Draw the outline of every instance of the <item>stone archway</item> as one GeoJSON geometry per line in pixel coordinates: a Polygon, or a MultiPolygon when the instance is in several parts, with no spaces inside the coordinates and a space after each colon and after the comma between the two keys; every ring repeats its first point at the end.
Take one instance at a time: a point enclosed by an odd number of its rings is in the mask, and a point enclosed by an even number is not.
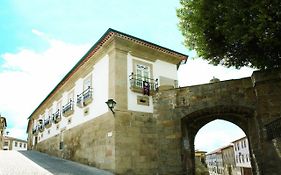
{"type": "MultiPolygon", "coordinates": [[[[253,109],[241,106],[214,106],[209,108],[205,108],[201,110],[196,111],[187,115],[181,119],[182,131],[182,148],[183,166],[183,170],[185,174],[191,175],[195,175],[195,162],[194,157],[195,153],[194,144],[194,140],[197,133],[203,126],[212,121],[216,119],[222,119],[230,122],[235,124],[243,130],[249,140],[249,145],[251,145],[250,142],[251,138],[249,138],[249,125],[252,121],[254,114],[253,109]]],[[[256,175],[255,168],[252,169],[256,175]]],[[[252,167],[257,163],[253,163],[252,167]]]]}
{"type": "Polygon", "coordinates": [[[241,79],[224,81],[213,83],[160,91],[154,96],[154,112],[153,117],[157,120],[155,128],[157,129],[157,141],[158,145],[157,149],[158,153],[157,161],[158,171],[159,174],[184,174],[194,175],[193,165],[194,137],[199,129],[205,124],[215,119],[219,118],[233,123],[240,127],[246,134],[250,143],[251,161],[254,174],[259,175],[281,175],[281,139],[280,135],[281,123],[281,68],[276,70],[260,71],[254,72],[251,77],[241,79]],[[188,148],[183,152],[184,145],[188,148]]]}

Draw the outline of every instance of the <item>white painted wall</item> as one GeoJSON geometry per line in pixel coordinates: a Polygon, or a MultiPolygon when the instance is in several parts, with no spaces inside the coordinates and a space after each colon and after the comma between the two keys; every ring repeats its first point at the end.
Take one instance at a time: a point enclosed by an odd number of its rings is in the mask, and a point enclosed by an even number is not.
{"type": "MultiPolygon", "coordinates": [[[[177,78],[177,66],[173,64],[159,60],[155,60],[157,61],[154,64],[154,74],[156,78],[159,78],[161,76],[171,79],[175,80],[179,80],[177,78]]],[[[161,80],[160,80],[159,84],[160,86],[161,84],[161,80]]]]}
{"type": "Polygon", "coordinates": [[[128,110],[153,113],[153,101],[151,95],[149,98],[149,106],[139,105],[137,103],[137,96],[142,94],[134,92],[130,90],[130,86],[129,77],[133,71],[133,59],[141,61],[147,63],[152,64],[153,68],[153,77],[150,77],[155,80],[161,76],[171,79],[177,80],[177,70],[176,65],[164,61],[158,60],[154,62],[144,60],[144,59],[133,56],[129,53],[128,52],[127,59],[127,68],[128,88],[127,86],[128,94],[128,110]]]}
{"type": "MultiPolygon", "coordinates": [[[[93,101],[89,104],[82,108],[81,108],[76,105],[76,101],[77,95],[83,92],[83,82],[84,78],[80,78],[75,82],[75,86],[72,90],[74,90],[74,113],[67,117],[62,116],[62,120],[58,124],[52,123],[52,126],[49,128],[45,128],[44,132],[39,132],[38,137],[38,142],[40,142],[61,133],[62,130],[67,130],[74,127],[78,125],[86,122],[107,112],[108,112],[108,108],[105,103],[108,99],[108,92],[109,70],[108,72],[109,64],[109,59],[108,55],[105,56],[93,66],[93,71],[88,74],[85,78],[92,74],[93,101]],[[84,115],[84,110],[88,107],[88,115],[84,115]],[[71,122],[69,125],[68,121],[71,117],[71,122]],[[59,125],[59,129],[57,129],[57,125],[59,125]],[[48,129],[50,132],[48,134],[48,129]]],[[[53,114],[56,110],[58,101],[62,100],[62,106],[68,103],[68,94],[71,90],[69,92],[63,92],[62,98],[57,101],[54,101],[52,106],[53,114]]],[[[47,119],[49,109],[45,109],[45,116],[47,119]]],[[[44,117],[41,114],[39,117],[40,118],[44,117]]],[[[39,121],[37,120],[34,122],[36,123],[39,121]]],[[[34,137],[33,139],[33,145],[34,143],[34,137]]]]}
{"type": "Polygon", "coordinates": [[[237,167],[244,167],[251,168],[250,156],[249,149],[249,145],[248,140],[246,137],[242,139],[237,141],[233,142],[234,146],[235,162],[237,167]],[[241,161],[240,163],[239,158],[240,156],[241,161]],[[244,145],[244,141],[246,145],[245,147],[244,145]],[[244,158],[244,161],[241,159],[244,158]],[[247,162],[247,158],[248,156],[248,160],[247,162]],[[237,160],[238,158],[238,162],[237,160]]]}
{"type": "Polygon", "coordinates": [[[18,141],[19,140],[13,140],[12,145],[12,150],[27,150],[27,142],[18,141]],[[16,144],[17,141],[17,145],[16,144]],[[25,148],[24,146],[25,144],[25,148]]]}

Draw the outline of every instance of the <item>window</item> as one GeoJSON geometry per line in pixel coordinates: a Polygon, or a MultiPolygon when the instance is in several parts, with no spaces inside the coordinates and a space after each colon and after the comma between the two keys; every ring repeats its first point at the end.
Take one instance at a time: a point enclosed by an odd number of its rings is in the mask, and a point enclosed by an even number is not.
{"type": "Polygon", "coordinates": [[[48,131],[48,134],[50,134],[50,128],[48,131]]]}
{"type": "Polygon", "coordinates": [[[152,70],[152,64],[145,62],[133,59],[133,72],[135,76],[136,82],[135,81],[135,86],[140,87],[144,86],[142,85],[143,81],[146,81],[150,83],[155,83],[149,81],[152,80],[153,71],[152,70]]]}
{"type": "Polygon", "coordinates": [[[137,79],[142,79],[144,81],[149,81],[150,74],[150,70],[149,66],[144,65],[140,64],[137,64],[136,67],[136,73],[137,79]]]}
{"type": "Polygon", "coordinates": [[[19,142],[15,142],[15,147],[17,147],[18,143],[19,142]]]}
{"type": "Polygon", "coordinates": [[[24,148],[26,148],[26,144],[24,143],[23,147],[24,145],[24,148]]]}
{"type": "Polygon", "coordinates": [[[57,102],[57,110],[56,111],[63,109],[62,108],[62,101],[61,100],[57,102]]]}
{"type": "Polygon", "coordinates": [[[51,117],[52,115],[52,113],[53,111],[51,107],[48,111],[48,116],[51,117]]]}
{"type": "Polygon", "coordinates": [[[64,146],[63,142],[62,140],[59,144],[59,149],[62,150],[64,146]]]}
{"type": "Polygon", "coordinates": [[[74,98],[74,90],[72,90],[68,93],[68,97],[67,101],[69,102],[71,99],[73,102],[74,98]]]}
{"type": "Polygon", "coordinates": [[[92,75],[90,75],[84,79],[83,86],[83,91],[87,90],[89,87],[92,87],[92,75]]]}
{"type": "Polygon", "coordinates": [[[22,147],[22,143],[19,143],[19,147],[21,148],[22,147]]]}
{"type": "Polygon", "coordinates": [[[4,143],[4,146],[8,146],[9,144],[8,140],[7,142],[6,140],[4,143]]]}

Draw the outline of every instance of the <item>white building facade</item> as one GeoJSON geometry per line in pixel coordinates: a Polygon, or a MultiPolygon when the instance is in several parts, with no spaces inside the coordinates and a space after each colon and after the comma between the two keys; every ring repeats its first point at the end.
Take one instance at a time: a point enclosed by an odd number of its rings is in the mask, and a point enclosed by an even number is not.
{"type": "Polygon", "coordinates": [[[223,158],[221,149],[217,149],[219,150],[216,150],[212,152],[207,154],[206,157],[206,161],[209,172],[210,175],[220,175],[224,173],[223,158]]]}
{"type": "Polygon", "coordinates": [[[7,136],[4,136],[4,141],[3,150],[17,150],[15,151],[27,150],[27,141],[11,137],[7,136]]]}
{"type": "Polygon", "coordinates": [[[244,138],[241,138],[232,142],[234,147],[234,153],[236,166],[241,169],[240,174],[243,175],[250,175],[252,174],[251,167],[250,154],[249,149],[249,145],[247,137],[242,137],[244,138]]]}
{"type": "Polygon", "coordinates": [[[109,29],[100,39],[70,71],[33,112],[29,117],[27,132],[28,132],[28,149],[34,149],[51,154],[112,171],[121,174],[132,169],[132,163],[136,173],[144,171],[151,172],[151,165],[155,159],[155,155],[149,152],[145,153],[142,151],[146,146],[145,150],[151,150],[156,144],[150,145],[146,141],[156,142],[151,138],[155,132],[152,125],[156,124],[153,117],[153,103],[152,96],[160,89],[169,89],[177,87],[177,69],[181,62],[186,60],[188,56],[143,40],[112,29],[109,29]],[[110,110],[106,104],[110,99],[116,102],[115,108],[110,110]],[[134,146],[137,151],[124,153],[129,144],[134,146]],[[122,159],[126,154],[126,161],[122,159]],[[144,169],[144,159],[146,164],[144,169]],[[126,165],[123,164],[129,161],[126,165]]]}

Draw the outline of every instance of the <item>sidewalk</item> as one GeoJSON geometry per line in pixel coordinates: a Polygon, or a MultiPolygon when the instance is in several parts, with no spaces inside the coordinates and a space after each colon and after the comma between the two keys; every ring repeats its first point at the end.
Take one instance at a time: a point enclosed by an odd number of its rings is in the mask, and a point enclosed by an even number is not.
{"type": "Polygon", "coordinates": [[[113,175],[112,173],[97,169],[93,167],[88,166],[74,162],[54,157],[41,153],[34,151],[4,151],[0,150],[0,175],[113,175]]]}

